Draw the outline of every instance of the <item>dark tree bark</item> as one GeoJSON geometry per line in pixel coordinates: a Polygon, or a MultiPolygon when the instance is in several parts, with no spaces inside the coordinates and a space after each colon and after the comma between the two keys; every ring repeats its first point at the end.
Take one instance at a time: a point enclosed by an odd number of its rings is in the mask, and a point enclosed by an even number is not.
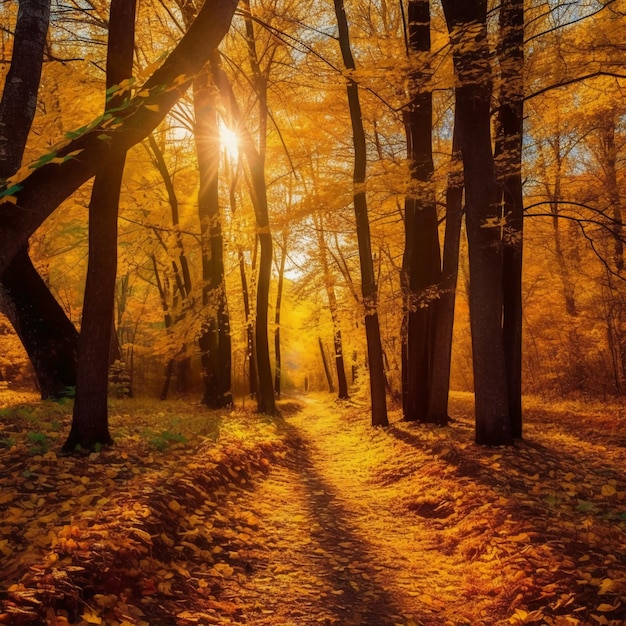
{"type": "Polygon", "coordinates": [[[503,274],[500,229],[501,217],[492,148],[490,108],[492,92],[492,78],[487,37],[487,1],[443,0],[443,6],[452,44],[454,68],[457,79],[456,98],[464,171],[466,216],[470,269],[470,289],[469,293],[476,409],[476,442],[480,444],[498,445],[511,443],[511,427],[509,415],[508,386],[502,331],[502,286],[503,274]]]}
{"type": "MultiPolygon", "coordinates": [[[[202,265],[203,284],[202,288],[203,322],[198,342],[200,350],[203,385],[203,403],[212,408],[221,408],[232,404],[231,375],[232,366],[230,324],[224,277],[223,244],[219,203],[219,191],[218,178],[220,155],[219,133],[216,103],[210,84],[209,72],[205,67],[193,82],[193,96],[195,120],[194,134],[198,164],[199,182],[198,205],[201,233],[202,265]]],[[[190,27],[197,14],[197,7],[189,0],[178,0],[186,27],[190,27]]]]}
{"type": "Polygon", "coordinates": [[[448,178],[446,194],[446,219],[444,241],[442,276],[439,299],[437,303],[437,319],[433,355],[433,361],[428,409],[430,420],[434,423],[444,424],[449,421],[448,406],[455,305],[462,218],[463,180],[458,121],[455,120],[450,171],[448,178]]]}
{"type": "Polygon", "coordinates": [[[35,113],[43,60],[43,56],[50,15],[50,0],[20,0],[14,38],[11,65],[6,77],[0,108],[0,163],[2,170],[0,177],[5,179],[14,174],[20,167],[28,136],[35,113]]]}
{"type": "Polygon", "coordinates": [[[279,267],[275,314],[275,332],[274,336],[275,342],[275,361],[274,388],[276,396],[280,398],[281,390],[282,368],[281,350],[280,331],[282,295],[283,293],[285,265],[287,253],[287,231],[285,231],[283,237],[279,267]]]}
{"type": "Polygon", "coordinates": [[[402,276],[406,308],[403,338],[402,381],[403,419],[411,421],[431,422],[433,417],[428,412],[437,306],[435,292],[441,276],[441,266],[437,214],[432,177],[434,170],[432,151],[432,93],[428,84],[429,69],[421,57],[430,51],[430,15],[429,0],[408,0],[408,53],[412,63],[408,84],[409,102],[404,112],[404,123],[407,142],[407,152],[413,188],[405,199],[405,247],[402,276]]]}
{"type": "MultiPolygon", "coordinates": [[[[253,139],[244,123],[227,76],[220,65],[218,55],[212,57],[212,68],[214,80],[229,111],[235,122],[241,141],[241,148],[249,168],[251,183],[251,198],[255,213],[257,232],[260,249],[258,272],[254,348],[258,384],[256,389],[258,410],[262,414],[273,415],[277,412],[275,401],[269,348],[268,327],[269,292],[271,280],[272,246],[265,176],[264,125],[261,123],[260,138],[260,147],[258,151],[253,139]]],[[[267,119],[268,110],[262,101],[261,119],[267,119]]]]}
{"type": "Polygon", "coordinates": [[[257,394],[258,412],[271,415],[277,414],[270,358],[268,333],[269,295],[271,280],[271,270],[273,254],[273,245],[270,226],[265,177],[265,166],[268,118],[269,114],[267,98],[267,93],[272,54],[268,55],[269,59],[264,73],[261,69],[256,47],[256,41],[249,0],[243,0],[244,9],[243,13],[254,89],[258,99],[259,111],[258,152],[251,139],[243,141],[244,153],[249,167],[252,184],[252,195],[256,197],[255,212],[260,252],[257,281],[257,293],[254,348],[258,381],[257,394]]]}
{"type": "MultiPolygon", "coordinates": [[[[366,195],[364,190],[367,164],[365,132],[363,126],[358,88],[358,84],[348,75],[347,80],[347,92],[353,135],[355,158],[353,176],[354,193],[353,200],[356,222],[367,345],[372,408],[371,419],[372,426],[387,426],[388,424],[383,356],[377,307],[378,294],[371,248],[371,240],[366,195]]],[[[339,40],[343,62],[346,70],[351,71],[356,69],[350,46],[348,23],[342,0],[334,0],[335,12],[338,26],[339,40]]]]}
{"type": "Polygon", "coordinates": [[[38,163],[27,177],[17,183],[14,179],[1,197],[4,201],[0,203],[0,272],[4,271],[12,258],[34,232],[53,211],[82,184],[92,177],[110,159],[124,152],[147,136],[163,119],[192,83],[193,77],[209,58],[229,28],[238,0],[218,0],[204,3],[196,19],[178,44],[143,86],[129,103],[107,117],[94,121],[94,127],[55,151],[54,162],[38,163]]]}
{"type": "Polygon", "coordinates": [[[511,434],[515,438],[522,438],[522,277],[523,231],[522,154],[524,84],[523,80],[524,58],[524,0],[502,0],[500,11],[500,39],[498,47],[498,56],[501,72],[498,117],[498,133],[496,143],[496,165],[504,209],[505,233],[503,253],[503,337],[507,372],[511,434]]]}
{"type": "Polygon", "coordinates": [[[227,305],[224,277],[223,247],[219,201],[218,175],[220,152],[217,110],[209,83],[209,74],[203,72],[194,84],[195,133],[200,183],[198,206],[201,229],[204,321],[199,341],[204,386],[203,403],[212,408],[221,408],[232,404],[230,324],[227,305]]]}
{"type": "MultiPolygon", "coordinates": [[[[76,384],[76,362],[78,346],[78,333],[32,264],[28,252],[28,246],[24,244],[2,275],[0,283],[0,308],[12,324],[29,357],[35,371],[42,399],[72,394],[72,389],[76,384]]],[[[50,13],[50,0],[21,0],[19,7],[14,39],[12,60],[0,103],[0,179],[6,180],[19,170],[35,111],[50,13]]]]}
{"type": "MultiPolygon", "coordinates": [[[[97,445],[109,445],[113,443],[108,427],[108,359],[114,310],[115,285],[117,266],[117,230],[119,199],[126,156],[126,151],[121,151],[109,160],[95,178],[89,210],[89,253],[79,348],[76,394],[71,431],[63,447],[63,451],[72,452],[78,445],[82,449],[92,449],[97,445]]],[[[112,0],[110,10],[106,81],[107,90],[132,75],[135,34],[136,0],[112,0]]],[[[120,96],[113,96],[107,104],[107,108],[112,108],[120,104],[120,96]]]]}
{"type": "Polygon", "coordinates": [[[78,332],[49,290],[31,262],[26,248],[22,248],[13,259],[9,267],[2,277],[2,284],[0,288],[0,298],[2,302],[2,311],[9,319],[26,350],[35,371],[40,392],[42,399],[63,397],[73,395],[76,382],[76,369],[78,346],[78,332]]]}

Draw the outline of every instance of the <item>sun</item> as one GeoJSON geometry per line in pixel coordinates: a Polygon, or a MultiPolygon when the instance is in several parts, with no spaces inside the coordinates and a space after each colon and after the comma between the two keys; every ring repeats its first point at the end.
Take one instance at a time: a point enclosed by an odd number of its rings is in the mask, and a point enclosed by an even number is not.
{"type": "Polygon", "coordinates": [[[227,126],[221,121],[219,123],[219,134],[221,147],[224,149],[228,157],[233,160],[236,160],[238,156],[239,142],[238,136],[236,132],[227,126]]]}

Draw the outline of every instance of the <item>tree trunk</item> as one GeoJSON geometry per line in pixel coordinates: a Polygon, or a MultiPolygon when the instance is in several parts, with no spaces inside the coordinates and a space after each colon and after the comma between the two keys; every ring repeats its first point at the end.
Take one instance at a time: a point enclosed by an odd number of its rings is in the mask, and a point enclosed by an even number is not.
{"type": "MultiPolygon", "coordinates": [[[[111,330],[114,311],[115,284],[117,265],[117,228],[119,199],[126,154],[121,150],[115,157],[109,160],[95,178],[89,210],[89,255],[79,347],[77,386],[71,431],[63,447],[64,451],[71,452],[78,446],[82,449],[92,449],[97,445],[109,445],[113,443],[108,427],[108,357],[111,340],[111,330]]],[[[110,10],[106,84],[107,90],[132,75],[135,32],[135,19],[136,1],[112,0],[110,10]]],[[[120,105],[120,98],[115,96],[109,100],[107,109],[120,105]]]]}
{"type": "Polygon", "coordinates": [[[500,214],[491,139],[491,123],[490,110],[492,91],[492,78],[486,27],[487,1],[442,0],[452,46],[454,67],[458,83],[456,98],[464,171],[466,215],[470,268],[470,318],[472,341],[476,413],[476,442],[480,444],[498,445],[511,443],[511,428],[509,416],[508,387],[502,331],[502,282],[503,276],[500,228],[500,214]]]}
{"type": "Polygon", "coordinates": [[[212,408],[221,408],[232,404],[231,373],[230,322],[228,312],[224,276],[223,247],[219,201],[218,175],[220,155],[219,132],[216,104],[209,83],[209,75],[204,71],[194,83],[195,134],[200,184],[198,207],[201,229],[204,321],[199,340],[204,388],[203,403],[212,408]]]}
{"type": "Polygon", "coordinates": [[[500,36],[498,55],[501,72],[498,118],[498,132],[495,155],[498,178],[502,196],[501,202],[504,209],[503,286],[503,337],[507,372],[511,434],[515,438],[522,438],[522,281],[523,227],[522,156],[524,84],[523,80],[524,58],[524,0],[503,0],[500,9],[500,36]]]}
{"type": "MultiPolygon", "coordinates": [[[[271,280],[272,244],[265,178],[264,150],[256,148],[253,139],[244,123],[227,76],[220,65],[218,55],[212,57],[212,68],[214,80],[231,115],[236,121],[241,141],[241,146],[249,168],[251,183],[251,198],[254,208],[260,251],[258,272],[254,348],[258,380],[257,393],[257,406],[260,413],[271,415],[276,414],[276,408],[269,348],[268,326],[269,293],[271,280]]],[[[266,104],[261,100],[261,119],[266,119],[268,114],[266,104]]],[[[261,149],[265,141],[262,129],[260,135],[261,149]]]]}
{"type": "Polygon", "coordinates": [[[402,284],[404,288],[406,310],[405,331],[403,338],[403,394],[403,416],[405,420],[431,422],[428,410],[436,318],[435,293],[441,272],[437,214],[432,176],[434,171],[432,151],[432,93],[427,83],[429,68],[420,56],[430,52],[430,19],[429,0],[408,0],[408,54],[412,63],[408,84],[409,103],[404,112],[404,122],[407,141],[407,154],[413,187],[405,199],[405,250],[403,258],[402,284]]]}
{"type": "MultiPolygon", "coordinates": [[[[371,248],[371,240],[366,197],[364,189],[365,184],[367,159],[365,134],[363,124],[357,83],[348,75],[347,80],[347,93],[352,127],[355,157],[353,176],[353,200],[356,222],[367,345],[370,380],[371,406],[371,426],[388,426],[384,368],[377,305],[378,295],[371,248]]],[[[335,12],[337,20],[340,46],[344,65],[348,72],[356,70],[350,46],[348,23],[342,0],[334,0],[335,12]]]]}
{"type": "Polygon", "coordinates": [[[0,197],[0,272],[2,272],[19,249],[27,244],[28,239],[50,214],[81,185],[96,174],[110,158],[114,159],[147,136],[165,117],[191,84],[193,77],[206,62],[229,28],[238,0],[220,0],[215,2],[205,2],[200,10],[196,19],[178,44],[132,99],[122,110],[116,112],[117,117],[104,117],[94,121],[94,127],[78,136],[64,147],[55,150],[55,160],[37,166],[9,182],[14,183],[0,197]],[[110,128],[113,119],[120,124],[110,128]]]}
{"type": "Polygon", "coordinates": [[[334,393],[335,389],[331,370],[330,369],[324,348],[322,340],[319,336],[318,341],[325,375],[330,393],[334,393]]]}
{"type": "Polygon", "coordinates": [[[287,231],[284,230],[281,251],[281,255],[279,267],[275,314],[275,325],[276,325],[274,338],[275,340],[275,362],[274,389],[276,396],[280,398],[281,390],[282,367],[281,354],[280,329],[281,308],[284,280],[284,274],[287,251],[287,231]]]}
{"type": "Polygon", "coordinates": [[[26,248],[22,248],[14,258],[3,276],[0,291],[3,312],[9,319],[28,354],[35,371],[42,399],[73,396],[76,383],[76,367],[78,347],[78,332],[33,266],[26,248]]]}
{"type": "MultiPolygon", "coordinates": [[[[42,399],[72,395],[76,382],[76,362],[78,346],[78,333],[32,264],[28,252],[28,246],[24,244],[2,275],[0,287],[0,308],[12,324],[29,357],[35,371],[42,399]]],[[[44,49],[50,14],[50,0],[22,0],[19,4],[11,64],[6,80],[0,105],[0,179],[6,180],[19,170],[35,111],[42,67],[44,49]]]]}
{"type": "Polygon", "coordinates": [[[451,162],[446,191],[446,221],[444,239],[442,278],[439,299],[437,303],[437,321],[433,353],[433,360],[428,412],[431,423],[445,424],[449,421],[448,406],[456,292],[462,219],[463,180],[458,121],[455,118],[453,136],[451,162]]]}
{"type": "Polygon", "coordinates": [[[343,348],[339,316],[339,310],[335,292],[334,281],[330,271],[327,255],[327,245],[325,240],[324,231],[323,219],[321,215],[316,224],[319,252],[331,317],[333,325],[333,340],[335,355],[335,361],[338,378],[338,399],[349,399],[347,380],[345,370],[345,365],[343,355],[343,348]]]}

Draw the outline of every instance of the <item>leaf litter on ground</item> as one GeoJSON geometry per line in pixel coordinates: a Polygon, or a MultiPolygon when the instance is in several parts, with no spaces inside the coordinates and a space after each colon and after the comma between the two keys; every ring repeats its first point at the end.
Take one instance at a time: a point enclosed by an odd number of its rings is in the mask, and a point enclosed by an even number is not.
{"type": "Polygon", "coordinates": [[[455,394],[452,400],[453,423],[446,428],[403,422],[393,410],[389,429],[370,429],[366,404],[313,395],[282,403],[284,417],[271,419],[240,410],[217,412],[183,402],[115,401],[111,412],[115,446],[84,457],[57,454],[71,416],[71,403],[41,403],[27,396],[10,399],[0,414],[0,623],[66,625],[247,624],[277,626],[325,624],[387,626],[485,624],[616,625],[626,623],[626,501],[624,417],[619,409],[547,406],[527,400],[525,439],[510,448],[486,448],[473,444],[470,395],[455,394]]]}

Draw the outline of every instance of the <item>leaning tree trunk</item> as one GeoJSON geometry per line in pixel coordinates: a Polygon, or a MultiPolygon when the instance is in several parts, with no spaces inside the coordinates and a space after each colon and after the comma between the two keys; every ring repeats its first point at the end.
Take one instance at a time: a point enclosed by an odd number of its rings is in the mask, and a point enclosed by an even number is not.
{"type": "MultiPolygon", "coordinates": [[[[0,278],[0,308],[10,321],[27,353],[36,375],[42,399],[71,394],[76,384],[76,364],[78,345],[78,333],[32,264],[26,245],[21,248],[0,278]]],[[[35,112],[50,12],[50,0],[21,0],[14,35],[12,60],[0,103],[0,178],[5,180],[15,174],[19,169],[35,112]]]]}
{"type": "MultiPolygon", "coordinates": [[[[119,198],[126,153],[121,151],[105,165],[95,178],[89,210],[89,255],[79,347],[77,386],[71,431],[63,447],[64,451],[72,451],[78,446],[83,449],[92,449],[97,445],[109,445],[113,443],[108,427],[108,358],[114,309],[114,302],[117,261],[117,229],[119,198]]],[[[132,75],[133,54],[134,50],[136,0],[111,0],[106,84],[107,90],[132,75]]],[[[107,108],[112,108],[121,104],[121,97],[113,96],[107,104],[107,108]]]]}
{"type": "Polygon", "coordinates": [[[363,126],[359,95],[358,85],[351,76],[355,66],[350,45],[348,22],[342,0],[334,0],[335,12],[338,26],[339,40],[343,62],[347,72],[347,93],[351,119],[354,146],[353,197],[359,254],[370,380],[371,404],[371,426],[388,426],[383,355],[377,307],[378,293],[375,277],[371,246],[371,238],[365,191],[366,169],[367,162],[365,133],[363,126]]]}
{"type": "Polygon", "coordinates": [[[26,350],[35,372],[42,399],[57,398],[74,394],[76,383],[76,369],[78,350],[78,332],[52,294],[34,267],[28,254],[28,250],[24,248],[17,253],[2,278],[0,289],[0,299],[2,303],[2,311],[8,318],[26,350]]]}
{"type": "Polygon", "coordinates": [[[454,68],[457,79],[456,98],[464,171],[466,216],[470,269],[470,289],[469,293],[475,390],[476,442],[480,444],[498,445],[511,443],[511,427],[509,415],[508,386],[502,331],[502,244],[500,234],[501,219],[491,139],[491,115],[492,77],[487,32],[487,0],[442,0],[452,46],[454,68]]]}
{"type": "Polygon", "coordinates": [[[408,52],[411,63],[408,85],[409,102],[404,112],[404,123],[407,142],[407,153],[413,187],[405,199],[405,249],[403,258],[402,279],[406,306],[403,338],[402,379],[403,419],[411,421],[431,422],[431,417],[428,411],[437,307],[434,293],[440,278],[440,253],[436,204],[432,178],[434,170],[432,150],[432,92],[427,82],[429,67],[423,60],[423,55],[430,52],[430,17],[429,0],[408,0],[408,52]]]}
{"type": "Polygon", "coordinates": [[[116,117],[102,116],[95,120],[88,130],[79,134],[62,148],[56,149],[37,162],[27,171],[18,174],[9,181],[10,185],[4,192],[0,191],[0,272],[4,271],[12,258],[50,214],[81,185],[95,175],[110,158],[114,158],[142,140],[165,118],[171,108],[182,96],[191,84],[194,76],[206,62],[229,28],[238,0],[220,0],[215,2],[205,2],[193,23],[180,41],[124,108],[116,112],[116,117]]]}
{"type": "Polygon", "coordinates": [[[500,36],[498,55],[501,72],[498,117],[498,132],[495,157],[504,210],[505,232],[503,254],[503,337],[507,371],[511,433],[514,438],[522,438],[522,276],[523,230],[522,154],[524,85],[523,80],[524,58],[524,0],[502,0],[500,11],[500,36]]]}

